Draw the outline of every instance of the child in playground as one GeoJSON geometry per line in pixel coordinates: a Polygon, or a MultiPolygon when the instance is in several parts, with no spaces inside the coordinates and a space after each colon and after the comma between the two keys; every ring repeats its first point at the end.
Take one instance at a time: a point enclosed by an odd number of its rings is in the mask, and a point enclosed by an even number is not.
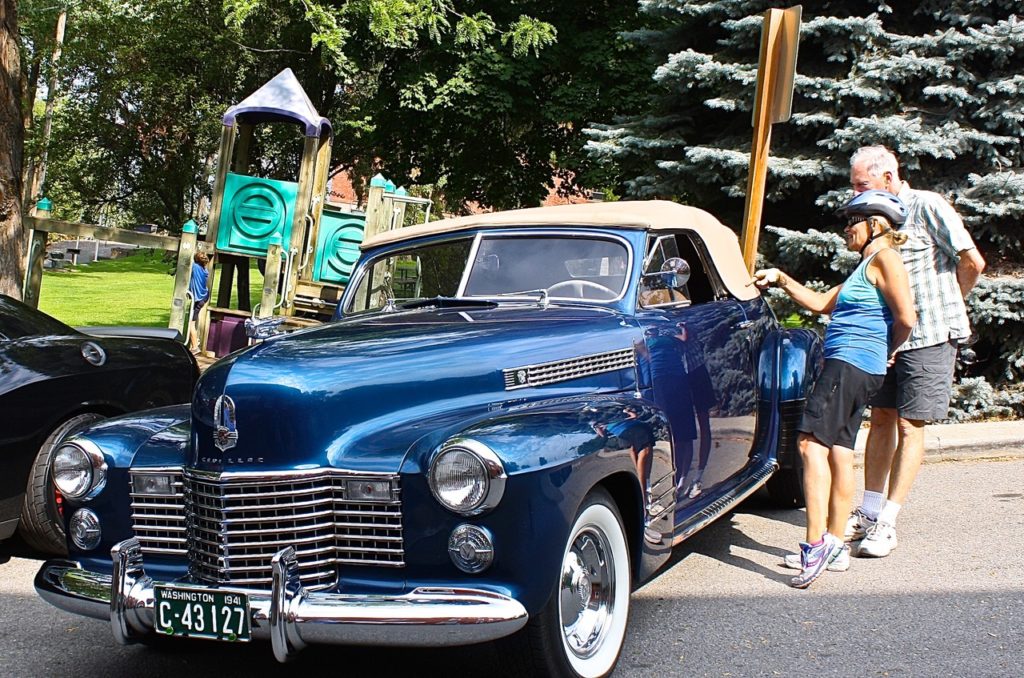
{"type": "Polygon", "coordinates": [[[197,322],[199,311],[208,301],[210,294],[208,287],[208,279],[209,273],[206,267],[209,263],[209,258],[205,252],[199,251],[194,254],[189,286],[189,293],[192,298],[192,305],[191,316],[188,327],[188,341],[189,349],[194,353],[198,353],[199,349],[197,331],[197,322]]]}

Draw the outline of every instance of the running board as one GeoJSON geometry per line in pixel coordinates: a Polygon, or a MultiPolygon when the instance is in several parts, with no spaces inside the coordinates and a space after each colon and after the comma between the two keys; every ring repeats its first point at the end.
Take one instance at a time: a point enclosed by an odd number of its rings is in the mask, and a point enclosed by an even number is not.
{"type": "Polygon", "coordinates": [[[676,527],[673,539],[673,546],[677,545],[684,540],[705,527],[722,515],[729,511],[762,486],[778,468],[778,464],[774,461],[769,461],[752,471],[750,475],[736,486],[689,518],[685,520],[676,527]]]}

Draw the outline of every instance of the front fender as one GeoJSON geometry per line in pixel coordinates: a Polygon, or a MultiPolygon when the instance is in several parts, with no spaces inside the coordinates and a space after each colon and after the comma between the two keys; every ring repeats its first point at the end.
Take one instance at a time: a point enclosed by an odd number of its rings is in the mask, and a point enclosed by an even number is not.
{"type": "Polygon", "coordinates": [[[64,514],[65,526],[76,509],[86,506],[101,518],[102,536],[100,546],[86,554],[80,551],[68,540],[70,558],[87,562],[102,562],[105,568],[109,568],[109,550],[117,543],[132,536],[129,468],[142,466],[157,467],[180,467],[185,463],[188,452],[189,422],[189,405],[176,405],[119,417],[102,421],[72,436],[68,441],[87,440],[99,447],[107,464],[107,474],[104,489],[94,498],[81,502],[67,500],[64,514]]]}
{"type": "MultiPolygon", "coordinates": [[[[488,418],[448,432],[445,440],[454,437],[470,438],[491,448],[500,457],[508,477],[504,496],[497,508],[481,516],[464,519],[445,510],[433,499],[426,481],[430,462],[444,440],[412,450],[403,469],[403,495],[407,506],[417,506],[417,511],[406,514],[406,535],[417,535],[416,542],[406,541],[408,559],[421,563],[431,560],[431,554],[444,554],[451,528],[468,521],[490,530],[495,539],[495,561],[486,577],[507,587],[533,614],[541,609],[553,589],[572,522],[586,495],[600,484],[610,491],[618,506],[632,548],[634,577],[642,581],[670,556],[673,506],[666,506],[657,529],[666,535],[661,548],[652,548],[651,540],[645,542],[645,506],[634,451],[615,436],[602,435],[599,429],[625,417],[642,417],[658,441],[650,451],[652,479],[665,478],[667,501],[672,502],[672,459],[667,424],[662,414],[628,393],[596,397],[575,397],[508,407],[488,418]]],[[[451,566],[434,555],[439,570],[451,566]]]]}

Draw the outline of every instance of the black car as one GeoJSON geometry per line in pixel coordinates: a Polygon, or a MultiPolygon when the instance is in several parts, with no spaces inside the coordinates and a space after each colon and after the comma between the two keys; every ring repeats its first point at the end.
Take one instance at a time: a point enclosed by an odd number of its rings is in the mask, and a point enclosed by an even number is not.
{"type": "Polygon", "coordinates": [[[55,554],[66,551],[64,531],[60,517],[62,499],[51,484],[50,457],[58,442],[72,432],[104,418],[146,408],[188,402],[199,371],[195,361],[174,330],[157,328],[101,327],[76,329],[9,297],[0,294],[0,466],[0,542],[18,531],[29,547],[55,554]]]}

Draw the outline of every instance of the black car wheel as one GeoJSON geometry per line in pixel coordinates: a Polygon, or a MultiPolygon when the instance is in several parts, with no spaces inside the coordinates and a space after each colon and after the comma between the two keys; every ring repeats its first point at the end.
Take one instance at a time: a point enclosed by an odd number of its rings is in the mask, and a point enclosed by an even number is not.
{"type": "Polygon", "coordinates": [[[563,553],[560,571],[551,597],[540,614],[531,619],[526,628],[510,640],[524,651],[512,654],[525,664],[522,673],[567,678],[598,678],[610,674],[616,665],[624,642],[630,603],[631,577],[628,543],[619,513],[611,497],[603,489],[595,489],[584,501],[571,528],[563,553]]]}
{"type": "Polygon", "coordinates": [[[95,413],[85,413],[71,417],[51,432],[38,450],[29,478],[19,524],[19,534],[30,547],[47,554],[62,555],[67,553],[65,533],[61,516],[61,499],[52,481],[51,462],[53,454],[65,437],[105,417],[95,413]]]}

